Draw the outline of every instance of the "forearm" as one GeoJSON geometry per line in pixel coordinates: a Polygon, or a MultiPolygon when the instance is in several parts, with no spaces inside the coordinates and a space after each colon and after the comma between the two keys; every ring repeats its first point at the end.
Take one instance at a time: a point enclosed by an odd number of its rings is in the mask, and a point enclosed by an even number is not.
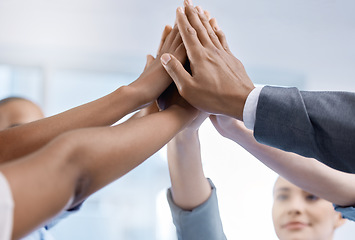
{"type": "Polygon", "coordinates": [[[176,205],[186,210],[191,210],[200,205],[208,199],[211,193],[211,187],[204,175],[201,159],[200,146],[198,135],[198,131],[194,131],[184,130],[172,139],[168,144],[168,159],[171,182],[172,186],[171,190],[173,199],[176,205]]]}
{"type": "Polygon", "coordinates": [[[167,110],[141,118],[123,123],[114,127],[104,127],[80,129],[68,132],[55,139],[39,151],[14,161],[1,165],[0,170],[7,178],[10,184],[15,204],[14,223],[14,236],[19,237],[31,231],[50,219],[62,210],[70,208],[85,199],[91,194],[127,173],[157,151],[196,116],[196,111],[192,109],[188,110],[174,106],[167,110]]]}
{"type": "Polygon", "coordinates": [[[67,131],[80,128],[90,127],[111,125],[124,116],[139,107],[140,102],[136,101],[136,96],[140,94],[132,88],[122,87],[109,94],[99,99],[77,107],[51,117],[13,128],[5,130],[0,132],[0,162],[5,162],[25,155],[38,149],[60,134],[67,131]]]}
{"type": "Polygon", "coordinates": [[[108,128],[99,128],[95,129],[79,130],[77,134],[77,141],[79,144],[72,156],[86,175],[91,179],[92,183],[84,196],[92,193],[116,179],[122,176],[134,168],[161,148],[182,129],[196,117],[196,110],[192,108],[188,110],[177,106],[173,106],[166,110],[137,119],[133,119],[116,126],[108,128]]]}
{"type": "Polygon", "coordinates": [[[160,61],[156,61],[151,65],[147,71],[142,73],[142,74],[136,81],[132,82],[129,86],[135,89],[140,92],[139,96],[139,101],[143,104],[147,104],[157,99],[172,82],[172,80],[161,65],[160,61]]]}
{"type": "Polygon", "coordinates": [[[327,166],[314,159],[306,158],[296,154],[284,151],[258,143],[254,138],[251,131],[246,129],[243,132],[243,136],[236,134],[232,140],[238,143],[253,155],[267,166],[287,179],[305,190],[334,203],[339,205],[346,206],[355,204],[355,188],[352,183],[355,179],[355,175],[338,171],[327,166]]]}

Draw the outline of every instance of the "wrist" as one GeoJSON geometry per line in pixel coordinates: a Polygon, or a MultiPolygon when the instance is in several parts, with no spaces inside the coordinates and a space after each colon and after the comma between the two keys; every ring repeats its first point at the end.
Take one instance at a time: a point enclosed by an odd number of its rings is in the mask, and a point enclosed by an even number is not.
{"type": "Polygon", "coordinates": [[[232,109],[232,117],[233,117],[239,120],[243,121],[243,115],[245,104],[249,95],[255,88],[254,86],[253,86],[246,89],[240,94],[235,95],[234,99],[235,97],[234,103],[237,103],[237,105],[231,105],[235,109],[232,109]]]}
{"type": "Polygon", "coordinates": [[[194,138],[198,138],[198,129],[189,129],[187,126],[186,128],[179,132],[175,137],[176,139],[180,141],[184,141],[189,140],[194,138]]]}
{"type": "Polygon", "coordinates": [[[137,80],[128,85],[128,86],[132,88],[137,92],[137,96],[139,99],[142,105],[149,103],[157,99],[163,92],[172,82],[172,80],[161,64],[160,61],[156,61],[145,71],[139,76],[137,80]]]}
{"type": "Polygon", "coordinates": [[[176,117],[184,122],[184,125],[182,129],[186,129],[184,128],[189,125],[198,115],[198,110],[193,107],[190,105],[180,106],[182,105],[173,104],[175,105],[172,105],[162,112],[166,111],[173,112],[176,116],[176,117]]]}
{"type": "Polygon", "coordinates": [[[139,109],[143,108],[145,102],[144,97],[141,96],[139,89],[136,88],[129,85],[127,86],[122,86],[112,93],[113,97],[109,99],[109,110],[116,113],[117,114],[121,114],[124,116],[130,113],[139,109]]]}

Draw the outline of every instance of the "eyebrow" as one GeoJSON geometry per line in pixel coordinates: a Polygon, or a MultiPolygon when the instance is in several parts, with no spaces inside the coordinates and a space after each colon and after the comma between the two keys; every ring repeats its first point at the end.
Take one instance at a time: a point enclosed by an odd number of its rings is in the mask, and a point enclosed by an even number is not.
{"type": "Polygon", "coordinates": [[[277,192],[290,192],[290,188],[286,187],[281,187],[274,190],[275,194],[277,192]]]}

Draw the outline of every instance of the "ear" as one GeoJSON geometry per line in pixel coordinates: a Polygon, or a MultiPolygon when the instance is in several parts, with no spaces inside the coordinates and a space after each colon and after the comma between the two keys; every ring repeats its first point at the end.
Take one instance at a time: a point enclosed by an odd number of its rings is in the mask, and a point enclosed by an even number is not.
{"type": "Polygon", "coordinates": [[[342,216],[340,212],[336,212],[335,215],[335,223],[334,228],[336,229],[340,227],[341,226],[346,223],[347,220],[344,218],[342,216]]]}

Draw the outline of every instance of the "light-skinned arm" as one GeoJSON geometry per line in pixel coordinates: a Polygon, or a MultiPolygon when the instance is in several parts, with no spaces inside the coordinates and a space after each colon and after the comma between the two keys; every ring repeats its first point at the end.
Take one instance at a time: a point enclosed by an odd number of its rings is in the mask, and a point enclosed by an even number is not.
{"type": "Polygon", "coordinates": [[[205,113],[200,112],[198,117],[187,127],[179,133],[169,142],[167,146],[168,162],[171,181],[172,186],[171,191],[173,199],[176,205],[185,210],[192,210],[206,201],[209,197],[211,193],[211,187],[204,174],[201,159],[201,154],[199,137],[198,132],[199,127],[208,115],[205,113]]]}
{"type": "Polygon", "coordinates": [[[267,166],[291,182],[303,189],[329,201],[341,206],[351,206],[355,205],[355,187],[353,183],[355,180],[355,175],[338,171],[327,166],[314,159],[301,156],[290,152],[286,152],[275,148],[258,143],[253,136],[253,131],[246,128],[242,122],[227,116],[217,115],[212,115],[210,118],[213,124],[222,136],[228,138],[237,143],[249,152],[267,166]]]}

